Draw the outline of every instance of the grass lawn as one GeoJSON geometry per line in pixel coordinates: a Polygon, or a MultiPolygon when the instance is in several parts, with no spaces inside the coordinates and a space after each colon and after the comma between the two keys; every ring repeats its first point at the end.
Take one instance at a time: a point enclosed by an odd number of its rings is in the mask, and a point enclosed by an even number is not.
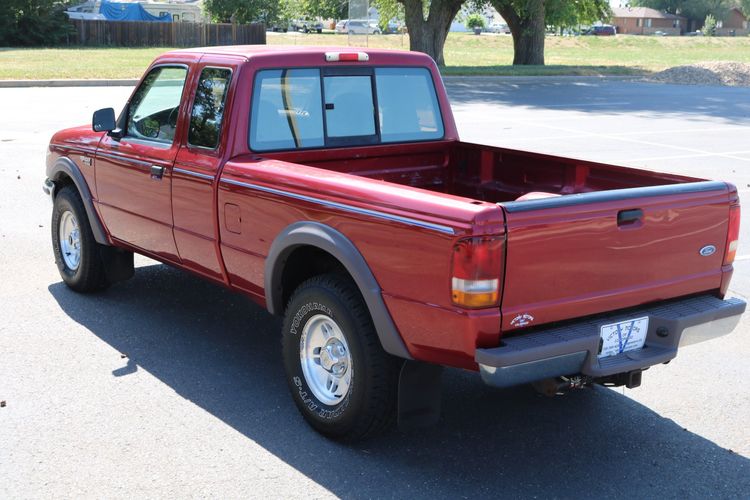
{"type": "MultiPolygon", "coordinates": [[[[707,61],[733,61],[750,63],[750,37],[649,37],[621,35],[614,37],[547,37],[545,51],[547,67],[512,67],[512,38],[506,35],[450,33],[445,48],[446,67],[442,71],[447,75],[564,75],[641,74],[658,71],[674,66],[707,61]]],[[[170,48],[66,48],[62,49],[0,49],[0,79],[71,79],[138,78],[153,58],[170,48]]],[[[307,45],[348,45],[348,36],[329,34],[276,34],[268,33],[268,44],[307,45]]],[[[408,36],[396,35],[361,37],[357,44],[368,43],[370,47],[409,49],[408,36]]]]}

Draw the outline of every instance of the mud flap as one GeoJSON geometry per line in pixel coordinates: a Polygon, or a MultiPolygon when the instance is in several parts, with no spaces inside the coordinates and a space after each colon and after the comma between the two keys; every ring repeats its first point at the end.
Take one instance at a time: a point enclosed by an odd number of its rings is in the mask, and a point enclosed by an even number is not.
{"type": "Polygon", "coordinates": [[[112,284],[130,279],[134,274],[134,256],[132,252],[114,247],[100,245],[99,249],[102,260],[104,264],[106,278],[108,283],[112,284]]]}
{"type": "Polygon", "coordinates": [[[436,365],[410,360],[406,360],[402,366],[399,378],[398,395],[398,426],[400,430],[405,431],[434,424],[438,422],[441,412],[441,395],[442,391],[441,382],[443,367],[436,365]]]}

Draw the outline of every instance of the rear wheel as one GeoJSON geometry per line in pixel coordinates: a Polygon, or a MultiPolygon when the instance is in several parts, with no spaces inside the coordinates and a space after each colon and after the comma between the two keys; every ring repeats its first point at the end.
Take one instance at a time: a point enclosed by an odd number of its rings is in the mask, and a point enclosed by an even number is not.
{"type": "Polygon", "coordinates": [[[100,245],[95,241],[81,197],[77,190],[72,186],[66,186],[56,195],[53,210],[51,227],[52,245],[56,263],[61,276],[66,285],[79,292],[87,292],[104,289],[108,286],[105,274],[104,264],[100,252],[100,245]]]}
{"type": "Polygon", "coordinates": [[[283,354],[288,384],[297,408],[311,426],[326,436],[347,441],[352,441],[373,435],[391,423],[395,415],[398,360],[383,351],[368,311],[359,291],[349,278],[336,275],[322,275],[304,282],[294,293],[287,308],[283,329],[283,354]]]}

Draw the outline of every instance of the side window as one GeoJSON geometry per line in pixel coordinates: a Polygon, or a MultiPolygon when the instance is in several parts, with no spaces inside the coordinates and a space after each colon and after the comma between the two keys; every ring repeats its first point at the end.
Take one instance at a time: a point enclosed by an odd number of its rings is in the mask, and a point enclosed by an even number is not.
{"type": "Polygon", "coordinates": [[[157,67],[148,74],[132,98],[129,108],[127,123],[127,136],[139,139],[143,139],[165,143],[173,143],[181,99],[187,73],[187,69],[180,67],[157,67]]]}
{"type": "Polygon", "coordinates": [[[316,147],[324,146],[323,119],[322,115],[320,74],[318,69],[286,69],[282,70],[265,70],[259,72],[254,85],[251,115],[250,138],[251,149],[258,151],[316,147]]]}
{"type": "Polygon", "coordinates": [[[333,76],[324,78],[325,104],[327,135],[332,138],[343,137],[372,136],[376,134],[372,88],[372,80],[370,75],[364,76],[333,76]]]}
{"type": "Polygon", "coordinates": [[[231,69],[205,68],[201,74],[198,84],[191,114],[188,141],[191,145],[213,149],[218,146],[225,105],[226,98],[231,76],[231,69]]]}

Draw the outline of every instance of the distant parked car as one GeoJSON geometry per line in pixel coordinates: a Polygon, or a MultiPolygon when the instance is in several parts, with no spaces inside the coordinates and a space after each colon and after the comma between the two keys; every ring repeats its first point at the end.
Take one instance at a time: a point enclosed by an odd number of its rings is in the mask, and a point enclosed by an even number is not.
{"type": "Polygon", "coordinates": [[[336,33],[342,34],[346,33],[351,34],[382,34],[380,29],[375,21],[359,20],[343,20],[336,24],[336,33]]]}
{"type": "Polygon", "coordinates": [[[589,29],[583,33],[584,35],[605,36],[612,36],[616,35],[616,27],[609,25],[605,25],[601,26],[594,26],[589,29]]]}
{"type": "Polygon", "coordinates": [[[400,23],[393,22],[389,22],[386,27],[382,32],[386,34],[396,34],[400,32],[402,27],[398,24],[400,23]]]}
{"type": "Polygon", "coordinates": [[[269,30],[273,32],[287,32],[289,29],[289,24],[285,21],[279,21],[269,26],[268,29],[269,30]]]}
{"type": "Polygon", "coordinates": [[[485,30],[486,32],[493,33],[510,34],[511,32],[507,24],[501,23],[495,23],[488,26],[485,30]]]}
{"type": "Polygon", "coordinates": [[[305,33],[315,32],[322,33],[323,27],[322,22],[301,19],[299,20],[295,20],[291,22],[291,29],[294,31],[301,31],[305,33]]]}

